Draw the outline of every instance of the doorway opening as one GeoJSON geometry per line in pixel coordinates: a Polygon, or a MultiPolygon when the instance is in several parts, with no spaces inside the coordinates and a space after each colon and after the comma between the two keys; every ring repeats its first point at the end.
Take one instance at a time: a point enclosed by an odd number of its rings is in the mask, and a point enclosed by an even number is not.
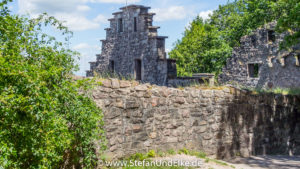
{"type": "Polygon", "coordinates": [[[135,62],[135,79],[138,80],[142,80],[142,64],[140,59],[136,59],[135,62]]]}

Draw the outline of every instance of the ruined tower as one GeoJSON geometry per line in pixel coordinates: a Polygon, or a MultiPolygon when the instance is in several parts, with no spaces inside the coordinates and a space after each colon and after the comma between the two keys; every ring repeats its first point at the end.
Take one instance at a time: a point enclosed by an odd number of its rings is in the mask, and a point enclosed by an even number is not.
{"type": "Polygon", "coordinates": [[[141,81],[159,85],[167,85],[167,77],[176,77],[176,65],[175,60],[169,59],[166,58],[165,47],[165,42],[166,36],[158,36],[157,30],[160,28],[152,25],[154,13],[150,13],[147,11],[151,8],[138,5],[132,5],[121,8],[119,12],[113,13],[114,18],[110,19],[110,28],[106,28],[106,39],[102,40],[102,51],[100,55],[98,53],[96,62],[90,62],[90,69],[87,73],[87,76],[94,76],[95,73],[113,73],[127,77],[129,76],[141,81]]]}

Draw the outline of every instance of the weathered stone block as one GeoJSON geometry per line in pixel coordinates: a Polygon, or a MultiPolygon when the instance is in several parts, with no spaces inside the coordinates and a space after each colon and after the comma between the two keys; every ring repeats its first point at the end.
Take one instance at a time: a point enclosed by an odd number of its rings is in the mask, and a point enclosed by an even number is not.
{"type": "Polygon", "coordinates": [[[169,143],[176,143],[178,140],[178,138],[176,137],[167,137],[166,142],[169,143]]]}
{"type": "Polygon", "coordinates": [[[212,98],[213,94],[213,91],[211,90],[204,90],[200,93],[202,93],[202,97],[207,98],[212,98]]]}
{"type": "Polygon", "coordinates": [[[120,89],[116,91],[122,95],[128,95],[131,91],[128,89],[120,89]]]}
{"type": "Polygon", "coordinates": [[[104,87],[102,87],[98,89],[102,92],[109,93],[113,92],[113,89],[104,87]]]}
{"type": "Polygon", "coordinates": [[[111,88],[112,84],[111,85],[111,80],[107,79],[105,79],[101,81],[103,86],[109,88],[111,88]]]}
{"type": "Polygon", "coordinates": [[[107,111],[104,111],[105,118],[109,119],[113,119],[121,115],[121,110],[117,108],[112,108],[107,111]]]}
{"type": "Polygon", "coordinates": [[[140,110],[135,110],[137,111],[132,111],[132,115],[131,113],[132,117],[142,117],[143,115],[142,111],[140,110]]]}
{"type": "Polygon", "coordinates": [[[120,99],[117,99],[117,101],[113,103],[114,106],[120,108],[124,108],[124,101],[120,99]]]}
{"type": "Polygon", "coordinates": [[[93,96],[94,99],[105,99],[111,97],[107,94],[101,93],[94,93],[93,96]]]}
{"type": "Polygon", "coordinates": [[[165,116],[161,115],[157,114],[156,116],[155,114],[155,119],[159,121],[162,121],[164,117],[165,116]]]}
{"type": "Polygon", "coordinates": [[[125,106],[126,109],[130,109],[139,108],[140,106],[136,99],[126,99],[125,106]]]}
{"type": "Polygon", "coordinates": [[[163,106],[167,104],[167,99],[163,98],[159,98],[158,102],[160,106],[163,106]]]}
{"type": "Polygon", "coordinates": [[[136,91],[147,91],[148,89],[147,85],[145,85],[141,84],[143,85],[139,85],[134,88],[136,91]]]}
{"type": "Polygon", "coordinates": [[[157,133],[156,132],[152,132],[149,134],[149,138],[154,139],[157,137],[157,133]]]}
{"type": "Polygon", "coordinates": [[[148,136],[146,132],[143,132],[136,134],[136,140],[142,141],[146,141],[148,138],[148,136]]]}
{"type": "Polygon", "coordinates": [[[183,97],[176,97],[174,102],[176,103],[183,104],[185,103],[185,98],[183,97]]]}
{"type": "Polygon", "coordinates": [[[206,132],[207,128],[206,126],[201,126],[199,127],[198,128],[197,133],[202,133],[206,132]]]}
{"type": "Polygon", "coordinates": [[[133,133],[134,132],[136,133],[142,131],[142,127],[143,126],[139,125],[136,124],[132,126],[133,133]]]}
{"type": "Polygon", "coordinates": [[[126,81],[121,80],[120,83],[120,87],[123,88],[131,87],[131,83],[132,82],[126,81]]]}
{"type": "Polygon", "coordinates": [[[112,88],[115,89],[116,89],[120,88],[120,84],[118,79],[111,79],[112,88]]]}
{"type": "Polygon", "coordinates": [[[179,113],[182,114],[183,119],[184,118],[188,118],[190,116],[190,112],[189,109],[182,109],[184,110],[179,110],[179,113]]]}
{"type": "Polygon", "coordinates": [[[209,140],[212,139],[213,136],[212,133],[207,133],[203,135],[203,137],[205,140],[209,140]]]}
{"type": "Polygon", "coordinates": [[[205,121],[200,121],[199,124],[199,126],[202,126],[207,125],[207,122],[205,121]]]}
{"type": "Polygon", "coordinates": [[[112,146],[108,149],[112,152],[113,152],[117,150],[118,149],[118,145],[113,145],[115,146],[112,146]]]}
{"type": "Polygon", "coordinates": [[[156,107],[158,105],[159,99],[160,98],[155,97],[153,98],[151,98],[151,103],[153,107],[156,107]]]}

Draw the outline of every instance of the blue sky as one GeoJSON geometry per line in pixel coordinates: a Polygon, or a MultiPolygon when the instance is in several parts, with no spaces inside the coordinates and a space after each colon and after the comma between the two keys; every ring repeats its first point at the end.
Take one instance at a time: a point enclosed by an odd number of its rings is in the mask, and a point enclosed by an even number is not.
{"type": "MultiPolygon", "coordinates": [[[[95,55],[101,53],[101,45],[100,40],[105,38],[105,30],[109,25],[108,19],[112,17],[112,13],[119,11],[119,8],[125,6],[127,0],[16,0],[9,5],[10,8],[13,13],[24,14],[34,17],[41,13],[46,12],[50,15],[54,16],[60,20],[65,21],[65,24],[74,32],[74,36],[71,40],[71,48],[80,52],[81,54],[81,58],[78,62],[80,66],[80,71],[76,72],[77,75],[85,76],[85,71],[89,69],[89,65],[88,62],[97,60],[95,55]]],[[[128,0],[128,4],[132,4],[143,5],[151,7],[151,12],[154,12],[158,14],[154,17],[154,25],[162,27],[159,30],[159,35],[170,37],[166,41],[166,47],[167,51],[170,51],[177,40],[181,38],[186,26],[188,26],[189,22],[199,15],[205,18],[213,10],[217,9],[219,5],[226,4],[228,0],[128,0]]]]}

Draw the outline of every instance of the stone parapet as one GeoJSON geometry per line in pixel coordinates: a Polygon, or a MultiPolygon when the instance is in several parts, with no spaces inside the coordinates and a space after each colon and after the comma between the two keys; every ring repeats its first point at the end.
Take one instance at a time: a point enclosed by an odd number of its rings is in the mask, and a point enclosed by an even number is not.
{"type": "Polygon", "coordinates": [[[209,155],[219,158],[229,158],[238,155],[245,157],[252,155],[267,154],[287,154],[300,155],[300,96],[288,96],[268,94],[256,95],[233,88],[222,87],[218,88],[192,88],[192,87],[180,89],[164,87],[147,84],[141,84],[135,81],[125,81],[114,79],[104,79],[101,86],[96,87],[93,92],[93,98],[98,106],[103,110],[108,148],[107,153],[114,158],[118,158],[139,152],[146,152],[152,149],[157,150],[166,151],[171,149],[176,150],[185,148],[203,151],[209,155]]]}

